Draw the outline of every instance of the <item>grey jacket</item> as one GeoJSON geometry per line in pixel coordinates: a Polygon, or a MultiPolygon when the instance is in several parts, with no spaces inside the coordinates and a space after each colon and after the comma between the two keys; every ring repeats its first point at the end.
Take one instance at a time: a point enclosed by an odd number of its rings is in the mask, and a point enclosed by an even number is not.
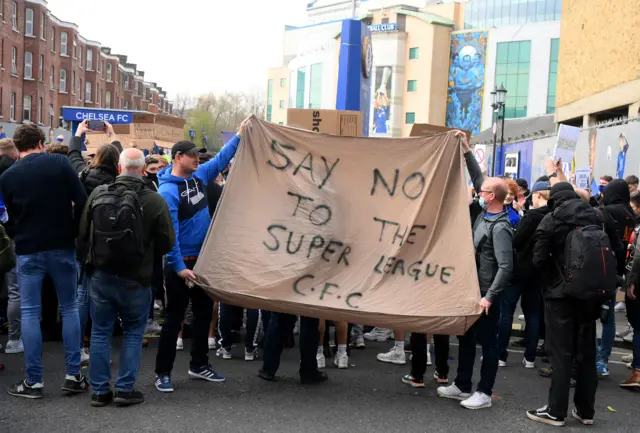
{"type": "MultiPolygon", "coordinates": [[[[481,294],[490,302],[495,302],[498,296],[508,285],[512,272],[514,264],[513,239],[513,231],[506,211],[489,217],[484,211],[478,217],[473,226],[473,241],[476,254],[476,263],[481,294]]],[[[484,180],[480,167],[472,152],[466,152],[465,157],[467,167],[476,191],[480,191],[484,180]]]]}

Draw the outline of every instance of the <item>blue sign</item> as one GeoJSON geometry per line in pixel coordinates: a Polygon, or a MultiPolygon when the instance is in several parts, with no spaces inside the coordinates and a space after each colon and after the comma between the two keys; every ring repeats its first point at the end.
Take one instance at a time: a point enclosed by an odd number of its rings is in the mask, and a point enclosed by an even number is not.
{"type": "Polygon", "coordinates": [[[79,107],[63,107],[63,119],[66,121],[80,122],[87,120],[105,121],[114,124],[129,124],[133,123],[133,112],[113,110],[101,110],[79,107]]]}
{"type": "Polygon", "coordinates": [[[397,23],[388,23],[384,24],[373,24],[368,26],[369,31],[373,33],[390,32],[396,32],[398,31],[398,27],[397,23]]]}
{"type": "Polygon", "coordinates": [[[370,91],[371,87],[370,72],[372,59],[367,56],[363,56],[363,45],[370,49],[370,36],[367,26],[359,20],[343,20],[342,27],[336,105],[336,110],[348,110],[359,111],[363,114],[362,136],[369,137],[370,109],[370,91]]]}

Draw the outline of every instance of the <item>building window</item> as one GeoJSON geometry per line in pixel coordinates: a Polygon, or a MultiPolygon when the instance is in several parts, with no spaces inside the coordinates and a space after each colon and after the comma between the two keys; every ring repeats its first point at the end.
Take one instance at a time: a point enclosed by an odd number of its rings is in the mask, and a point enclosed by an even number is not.
{"type": "Polygon", "coordinates": [[[17,48],[13,47],[12,50],[12,73],[13,75],[17,75],[18,74],[17,61],[17,48]]]}
{"type": "Polygon", "coordinates": [[[67,72],[65,69],[61,69],[60,72],[60,86],[59,91],[62,93],[66,93],[67,72]]]}
{"type": "MultiPolygon", "coordinates": [[[[0,68],[1,68],[5,65],[3,64],[4,54],[4,38],[0,39],[0,68]]],[[[1,112],[0,115],[1,117],[1,112]]],[[[3,0],[0,0],[1,1],[3,0]]]]}
{"type": "Polygon", "coordinates": [[[11,93],[10,102],[10,120],[15,120],[15,111],[16,97],[16,93],[14,92],[11,93]]]}
{"type": "Polygon", "coordinates": [[[55,27],[52,27],[51,32],[51,39],[50,43],[51,47],[50,50],[53,52],[55,52],[55,27]]]}
{"type": "Polygon", "coordinates": [[[44,61],[45,63],[44,55],[40,55],[39,58],[40,58],[39,63],[39,70],[38,75],[40,83],[41,82],[43,82],[44,78],[44,61]]]}
{"type": "Polygon", "coordinates": [[[86,69],[89,71],[93,70],[93,51],[89,49],[87,49],[86,54],[86,69]]]}
{"type": "Polygon", "coordinates": [[[43,122],[43,102],[44,102],[42,97],[39,98],[38,113],[38,123],[42,124],[43,122]]]}
{"type": "Polygon", "coordinates": [[[551,39],[550,61],[549,78],[548,84],[547,103],[547,114],[554,114],[555,112],[556,91],[557,77],[558,68],[559,46],[559,39],[551,39]]]}
{"type": "Polygon", "coordinates": [[[24,61],[24,78],[28,79],[32,79],[33,77],[33,54],[30,52],[25,52],[24,61]]]}
{"type": "Polygon", "coordinates": [[[60,44],[61,44],[60,49],[60,54],[64,56],[68,56],[68,35],[65,31],[61,33],[60,44]]]}
{"type": "Polygon", "coordinates": [[[285,107],[285,102],[284,100],[280,100],[279,103],[279,108],[284,109],[285,107]]]}
{"type": "Polygon", "coordinates": [[[405,123],[408,124],[414,124],[415,122],[415,112],[407,112],[405,116],[405,123]]]}
{"type": "Polygon", "coordinates": [[[417,91],[417,80],[408,80],[407,89],[408,92],[413,92],[417,91]]]}
{"type": "Polygon", "coordinates": [[[91,102],[92,90],[92,83],[89,81],[86,82],[85,91],[85,102],[91,102]]]}
{"type": "Polygon", "coordinates": [[[25,11],[25,35],[28,36],[34,36],[34,10],[30,8],[26,8],[25,11]]]}
{"type": "Polygon", "coordinates": [[[74,59],[77,58],[77,45],[75,37],[74,36],[73,43],[73,57],[74,59]]]}
{"type": "Polygon", "coordinates": [[[139,85],[140,84],[136,81],[135,80],[134,87],[134,92],[136,96],[138,95],[139,85]]]}
{"type": "Polygon", "coordinates": [[[54,90],[54,80],[55,70],[53,64],[50,69],[50,86],[51,90],[54,90]]]}
{"type": "Polygon", "coordinates": [[[519,41],[515,42],[497,43],[496,78],[495,83],[497,87],[504,86],[507,91],[507,96],[505,108],[505,118],[521,118],[527,116],[528,93],[530,68],[531,46],[531,41],[519,41]]]}
{"type": "Polygon", "coordinates": [[[105,96],[105,100],[106,108],[111,108],[111,93],[108,91],[107,91],[105,96]]]}
{"type": "Polygon", "coordinates": [[[18,9],[17,2],[13,0],[12,9],[12,29],[18,31],[18,9]]]}
{"type": "Polygon", "coordinates": [[[306,79],[306,67],[298,69],[297,74],[296,102],[296,108],[304,108],[305,91],[306,79]]]}
{"type": "Polygon", "coordinates": [[[44,12],[41,13],[40,30],[40,37],[42,40],[46,40],[45,26],[46,20],[46,13],[44,12]]]}
{"type": "Polygon", "coordinates": [[[82,63],[83,54],[83,50],[81,46],[80,46],[78,50],[78,64],[81,69],[83,68],[82,63]]]}
{"type": "Polygon", "coordinates": [[[112,64],[110,63],[108,63],[106,67],[106,72],[107,78],[106,78],[108,82],[111,82],[112,80],[112,64]]]}
{"type": "Polygon", "coordinates": [[[73,95],[74,93],[75,95],[76,83],[76,75],[75,71],[72,71],[72,79],[70,88],[73,95]]]}
{"type": "Polygon", "coordinates": [[[82,79],[79,79],[78,82],[78,90],[77,92],[78,96],[78,100],[81,101],[82,101],[82,88],[83,90],[82,83],[82,79]]]}
{"type": "Polygon", "coordinates": [[[498,26],[523,24],[529,22],[554,21],[560,20],[562,8],[562,0],[474,0],[469,2],[465,6],[465,23],[464,27],[467,29],[483,29],[498,26]]]}
{"type": "Polygon", "coordinates": [[[419,49],[418,47],[414,47],[409,49],[409,58],[410,60],[414,60],[419,58],[419,49]]]}
{"type": "Polygon", "coordinates": [[[129,105],[127,100],[125,100],[124,103],[123,107],[125,110],[129,108],[129,105]]]}
{"type": "Polygon", "coordinates": [[[309,108],[313,108],[317,109],[321,108],[322,102],[322,82],[323,64],[312,64],[310,70],[310,89],[309,108]]]}
{"type": "Polygon", "coordinates": [[[389,18],[382,18],[381,20],[381,24],[389,24],[389,18]]]}
{"type": "Polygon", "coordinates": [[[273,80],[269,78],[268,82],[267,97],[267,103],[266,120],[271,122],[272,118],[272,111],[273,89],[273,80]]]}
{"type": "Polygon", "coordinates": [[[49,107],[49,126],[52,127],[54,126],[54,108],[53,104],[50,104],[49,107]]]}
{"type": "Polygon", "coordinates": [[[32,99],[31,101],[31,96],[25,95],[23,99],[23,121],[30,121],[32,120],[31,115],[31,105],[32,99]]]}

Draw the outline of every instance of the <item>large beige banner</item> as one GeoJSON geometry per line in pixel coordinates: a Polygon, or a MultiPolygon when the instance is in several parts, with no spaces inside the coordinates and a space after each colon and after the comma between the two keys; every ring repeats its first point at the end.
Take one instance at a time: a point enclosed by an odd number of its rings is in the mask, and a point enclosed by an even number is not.
{"type": "Polygon", "coordinates": [[[247,126],[230,177],[194,271],[212,297],[235,305],[419,332],[463,334],[478,318],[480,297],[471,236],[464,170],[464,161],[458,138],[451,132],[428,137],[385,139],[332,136],[274,125],[253,118],[247,126]]]}

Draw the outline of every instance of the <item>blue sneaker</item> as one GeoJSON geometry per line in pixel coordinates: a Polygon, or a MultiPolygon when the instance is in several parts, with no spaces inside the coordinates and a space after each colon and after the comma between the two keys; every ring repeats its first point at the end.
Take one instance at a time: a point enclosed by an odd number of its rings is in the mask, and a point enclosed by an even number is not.
{"type": "Polygon", "coordinates": [[[207,365],[197,368],[190,368],[187,374],[191,377],[206,380],[212,382],[225,382],[225,377],[216,373],[213,369],[211,365],[207,365]]]}
{"type": "Polygon", "coordinates": [[[598,377],[608,377],[610,374],[607,364],[601,362],[597,362],[596,365],[598,377]]]}
{"type": "Polygon", "coordinates": [[[158,391],[167,393],[175,391],[174,390],[171,380],[171,377],[167,375],[161,375],[163,376],[158,376],[156,377],[155,386],[158,391]]]}

